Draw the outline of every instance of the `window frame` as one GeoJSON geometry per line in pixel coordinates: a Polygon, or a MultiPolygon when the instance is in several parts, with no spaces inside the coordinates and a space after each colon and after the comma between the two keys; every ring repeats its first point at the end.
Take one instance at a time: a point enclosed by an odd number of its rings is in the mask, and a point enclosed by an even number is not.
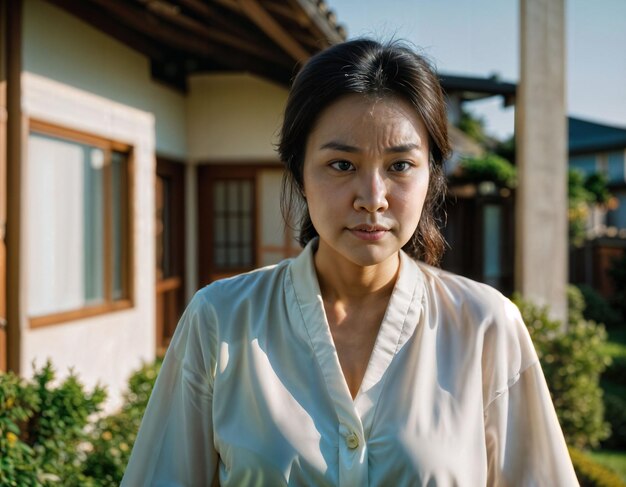
{"type": "Polygon", "coordinates": [[[37,328],[69,322],[133,308],[135,303],[134,288],[134,223],[131,217],[134,213],[134,153],[131,145],[29,117],[27,131],[25,135],[25,146],[28,150],[31,134],[55,137],[66,141],[88,145],[102,150],[106,156],[103,174],[104,214],[103,248],[104,252],[104,302],[96,305],[86,306],[76,309],[37,316],[28,316],[29,328],[37,328]],[[111,200],[112,188],[112,173],[111,168],[112,152],[121,152],[126,154],[125,186],[124,190],[126,198],[121,209],[122,221],[122,240],[123,244],[121,261],[123,299],[114,300],[112,295],[113,287],[113,241],[112,237],[113,215],[113,205],[111,200]]]}

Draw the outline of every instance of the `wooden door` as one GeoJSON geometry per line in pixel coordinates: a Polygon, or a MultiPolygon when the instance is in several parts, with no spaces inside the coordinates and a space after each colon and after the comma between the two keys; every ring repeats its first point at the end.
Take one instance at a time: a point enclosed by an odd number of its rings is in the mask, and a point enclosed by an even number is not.
{"type": "Polygon", "coordinates": [[[257,169],[252,167],[236,166],[220,166],[204,165],[198,167],[198,208],[199,224],[198,230],[199,258],[199,285],[203,286],[215,280],[248,271],[257,266],[256,237],[256,181],[257,169]]]}
{"type": "Polygon", "coordinates": [[[155,231],[156,247],[156,316],[157,338],[157,353],[163,353],[170,341],[185,305],[184,278],[184,267],[185,221],[184,200],[185,196],[184,181],[185,165],[161,158],[157,158],[155,231]]]}

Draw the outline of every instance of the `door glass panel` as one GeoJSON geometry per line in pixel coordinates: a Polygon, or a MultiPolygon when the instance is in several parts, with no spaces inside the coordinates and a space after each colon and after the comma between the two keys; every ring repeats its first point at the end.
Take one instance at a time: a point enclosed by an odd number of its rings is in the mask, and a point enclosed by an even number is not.
{"type": "Polygon", "coordinates": [[[253,225],[253,181],[241,179],[214,181],[213,241],[214,245],[213,263],[215,268],[219,270],[238,269],[253,266],[254,258],[252,242],[254,230],[253,225]]]}

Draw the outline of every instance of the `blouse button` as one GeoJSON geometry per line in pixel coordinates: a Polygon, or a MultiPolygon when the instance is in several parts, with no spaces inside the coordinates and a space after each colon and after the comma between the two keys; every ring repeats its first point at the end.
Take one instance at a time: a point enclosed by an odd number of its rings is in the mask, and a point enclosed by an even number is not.
{"type": "Polygon", "coordinates": [[[350,434],[346,436],[345,441],[346,439],[346,444],[350,449],[354,449],[358,447],[359,445],[359,441],[358,436],[354,433],[350,433],[350,434]]]}

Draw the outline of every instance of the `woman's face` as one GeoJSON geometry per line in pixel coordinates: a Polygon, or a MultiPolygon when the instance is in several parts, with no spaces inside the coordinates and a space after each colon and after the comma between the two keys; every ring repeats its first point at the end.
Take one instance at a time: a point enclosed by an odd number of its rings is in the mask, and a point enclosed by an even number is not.
{"type": "Polygon", "coordinates": [[[429,178],[429,159],[428,134],[424,123],[409,103],[399,98],[391,97],[374,99],[355,94],[343,97],[322,111],[307,141],[303,171],[304,192],[311,219],[319,235],[318,257],[346,260],[360,266],[378,265],[393,257],[409,240],[417,228],[428,188],[429,178]]]}

